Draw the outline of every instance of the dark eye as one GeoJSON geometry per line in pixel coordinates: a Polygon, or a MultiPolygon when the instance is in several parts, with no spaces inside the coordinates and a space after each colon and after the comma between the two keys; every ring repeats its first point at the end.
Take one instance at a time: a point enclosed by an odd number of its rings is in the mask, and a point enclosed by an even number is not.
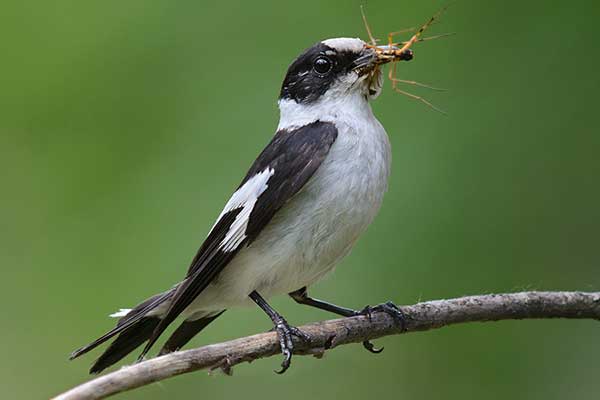
{"type": "Polygon", "coordinates": [[[322,75],[326,74],[331,71],[333,65],[332,61],[329,58],[322,56],[316,59],[313,64],[313,68],[315,72],[322,75]]]}

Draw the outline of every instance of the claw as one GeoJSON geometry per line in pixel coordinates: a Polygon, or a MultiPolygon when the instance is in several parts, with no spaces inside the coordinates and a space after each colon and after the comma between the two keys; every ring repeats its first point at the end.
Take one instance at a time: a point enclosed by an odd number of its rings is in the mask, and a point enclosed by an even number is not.
{"type": "Polygon", "coordinates": [[[370,352],[376,354],[377,354],[381,353],[384,349],[384,347],[379,348],[375,348],[372,342],[371,342],[367,340],[362,342],[364,348],[370,352]]]}
{"type": "Polygon", "coordinates": [[[289,367],[291,363],[292,352],[288,349],[284,349],[286,350],[282,350],[282,352],[284,356],[284,360],[282,361],[281,368],[280,370],[274,370],[274,372],[278,374],[282,374],[286,372],[289,367]]]}
{"type": "Polygon", "coordinates": [[[306,341],[311,341],[311,336],[295,327],[289,325],[285,319],[281,318],[277,323],[274,328],[276,330],[279,340],[282,353],[284,357],[280,370],[274,370],[275,373],[282,374],[290,367],[294,346],[292,336],[295,336],[301,340],[306,341]]]}
{"type": "Polygon", "coordinates": [[[366,316],[371,323],[372,319],[372,308],[370,305],[366,305],[363,309],[358,312],[357,311],[357,315],[366,316]]]}
{"type": "Polygon", "coordinates": [[[308,334],[301,330],[293,326],[288,326],[291,334],[296,337],[305,342],[310,342],[313,338],[308,334]]]}
{"type": "Polygon", "coordinates": [[[402,331],[404,332],[407,330],[406,325],[406,321],[407,317],[406,316],[399,307],[389,300],[387,303],[381,304],[377,306],[372,310],[376,311],[380,311],[384,312],[394,318],[395,322],[400,326],[402,331]]]}
{"type": "MultiPolygon", "coordinates": [[[[395,321],[401,328],[403,332],[407,330],[406,327],[406,317],[399,307],[389,300],[388,302],[371,307],[370,305],[365,306],[362,310],[358,311],[355,315],[366,316],[371,322],[373,312],[384,312],[392,317],[395,321]]],[[[364,348],[370,352],[376,354],[381,353],[384,348],[376,348],[371,342],[367,340],[362,342],[364,348]]]]}

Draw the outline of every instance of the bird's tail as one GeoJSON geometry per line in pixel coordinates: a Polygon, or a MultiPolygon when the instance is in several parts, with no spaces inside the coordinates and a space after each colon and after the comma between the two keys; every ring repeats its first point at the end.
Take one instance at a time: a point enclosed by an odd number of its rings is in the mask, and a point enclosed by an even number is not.
{"type": "Polygon", "coordinates": [[[124,310],[120,313],[115,314],[112,316],[122,316],[114,328],[91,343],[73,352],[70,356],[71,360],[80,356],[90,351],[118,334],[119,335],[114,341],[96,361],[90,370],[90,373],[97,373],[117,362],[143,343],[149,338],[160,321],[160,317],[147,315],[153,310],[170,299],[174,292],[174,289],[151,297],[130,310],[124,310]]]}
{"type": "MultiPolygon", "coordinates": [[[[90,374],[98,373],[116,363],[133,351],[148,340],[161,320],[160,316],[150,312],[171,299],[176,288],[154,296],[141,303],[131,310],[123,309],[111,316],[120,317],[116,327],[91,343],[71,353],[70,359],[76,358],[88,352],[117,335],[117,337],[91,367],[90,374]]],[[[182,323],[173,333],[158,354],[161,355],[178,350],[186,344],[193,337],[224,312],[224,310],[218,312],[197,314],[182,323]]]]}
{"type": "Polygon", "coordinates": [[[116,363],[133,351],[147,340],[148,340],[157,325],[161,319],[154,317],[143,317],[130,328],[120,333],[119,335],[93,364],[89,371],[92,374],[96,374],[116,363]]]}

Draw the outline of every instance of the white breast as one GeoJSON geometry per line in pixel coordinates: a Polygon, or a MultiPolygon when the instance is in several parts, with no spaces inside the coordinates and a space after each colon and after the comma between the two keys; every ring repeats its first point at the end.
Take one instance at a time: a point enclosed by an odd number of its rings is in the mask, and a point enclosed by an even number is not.
{"type": "Polygon", "coordinates": [[[216,282],[208,287],[186,311],[188,315],[199,310],[217,310],[250,303],[247,296],[255,289],[265,297],[287,293],[312,284],[329,272],[342,257],[346,255],[377,214],[387,187],[391,158],[390,144],[383,128],[374,116],[368,103],[363,97],[353,96],[346,99],[350,104],[337,104],[326,107],[316,105],[314,109],[303,108],[295,111],[296,103],[280,104],[282,115],[279,129],[302,125],[318,120],[334,123],[338,131],[338,136],[325,160],[304,188],[279,211],[250,247],[243,249],[223,271],[216,282]]]}

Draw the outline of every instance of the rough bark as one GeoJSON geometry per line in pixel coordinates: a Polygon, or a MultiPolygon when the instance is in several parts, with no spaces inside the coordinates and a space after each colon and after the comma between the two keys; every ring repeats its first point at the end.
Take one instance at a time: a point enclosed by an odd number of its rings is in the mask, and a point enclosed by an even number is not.
{"type": "MultiPolygon", "coordinates": [[[[600,292],[522,292],[509,294],[491,294],[425,302],[401,307],[406,317],[405,331],[396,324],[393,318],[382,312],[375,313],[369,318],[362,316],[324,321],[306,325],[299,328],[311,336],[310,342],[295,341],[295,355],[306,354],[319,355],[328,350],[349,343],[357,343],[390,335],[429,330],[459,323],[494,321],[513,319],[551,318],[600,319],[600,292]]],[[[55,397],[61,400],[88,399],[100,399],[174,376],[203,369],[221,369],[228,374],[235,364],[275,355],[281,353],[275,332],[268,332],[208,346],[169,354],[126,367],[91,380],[55,397]]]]}

